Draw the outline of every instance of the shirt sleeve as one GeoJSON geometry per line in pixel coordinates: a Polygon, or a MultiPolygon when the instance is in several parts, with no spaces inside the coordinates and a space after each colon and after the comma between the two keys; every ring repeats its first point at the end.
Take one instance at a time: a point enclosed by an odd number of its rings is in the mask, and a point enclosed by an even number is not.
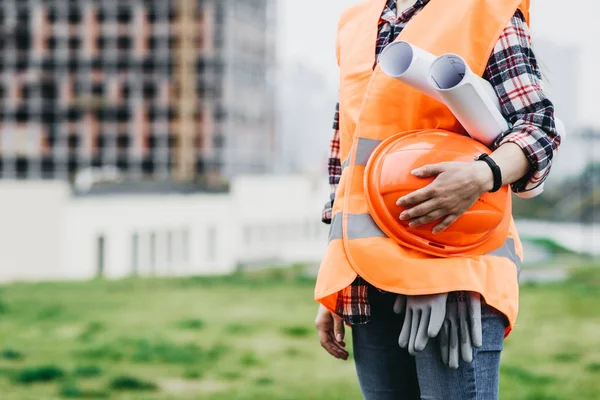
{"type": "Polygon", "coordinates": [[[542,76],[532,48],[530,32],[522,14],[518,11],[503,32],[494,49],[483,77],[491,82],[499,99],[503,115],[510,123],[512,127],[495,141],[494,149],[506,143],[516,143],[523,151],[531,166],[528,174],[510,186],[515,193],[531,191],[543,183],[550,172],[553,157],[561,142],[561,138],[556,126],[554,114],[554,106],[542,89],[542,76]]]}
{"type": "Polygon", "coordinates": [[[328,168],[329,182],[331,189],[330,198],[325,205],[322,214],[322,221],[327,224],[331,223],[333,204],[336,192],[341,176],[342,170],[341,166],[340,153],[339,124],[339,102],[336,106],[333,125],[333,137],[330,144],[330,149],[328,163],[328,168]]]}

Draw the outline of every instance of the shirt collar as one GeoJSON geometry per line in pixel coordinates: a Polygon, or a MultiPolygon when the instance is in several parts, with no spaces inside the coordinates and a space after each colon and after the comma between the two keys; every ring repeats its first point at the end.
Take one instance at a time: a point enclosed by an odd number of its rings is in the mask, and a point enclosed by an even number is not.
{"type": "Polygon", "coordinates": [[[405,10],[401,15],[397,16],[397,4],[396,0],[387,0],[387,2],[380,19],[380,22],[385,22],[389,23],[396,24],[400,21],[405,20],[408,16],[413,15],[415,11],[425,6],[431,0],[416,0],[413,5],[405,10]]]}

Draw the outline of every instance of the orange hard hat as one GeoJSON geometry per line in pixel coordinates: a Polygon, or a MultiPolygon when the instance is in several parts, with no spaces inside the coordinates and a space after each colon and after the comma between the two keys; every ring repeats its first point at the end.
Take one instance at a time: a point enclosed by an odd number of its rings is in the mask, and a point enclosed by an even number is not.
{"type": "Polygon", "coordinates": [[[470,162],[483,153],[489,154],[490,150],[482,144],[466,136],[442,130],[420,130],[392,136],[380,144],[372,154],[365,171],[365,184],[366,196],[372,217],[381,230],[400,245],[418,250],[431,255],[442,257],[479,255],[486,254],[500,247],[505,242],[508,232],[511,218],[511,199],[508,187],[504,186],[497,192],[483,194],[477,202],[444,232],[433,234],[432,230],[440,220],[415,228],[408,227],[408,221],[401,221],[399,217],[404,208],[396,205],[398,199],[431,183],[435,178],[417,178],[410,171],[425,165],[446,162],[470,162]]]}

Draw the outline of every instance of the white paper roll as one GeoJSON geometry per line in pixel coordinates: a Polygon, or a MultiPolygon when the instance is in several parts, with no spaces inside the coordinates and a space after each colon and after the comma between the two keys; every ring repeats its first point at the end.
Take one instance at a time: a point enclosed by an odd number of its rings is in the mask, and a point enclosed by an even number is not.
{"type": "MultiPolygon", "coordinates": [[[[509,129],[510,125],[502,115],[498,98],[492,85],[484,79],[473,73],[466,62],[460,56],[453,54],[448,54],[438,57],[404,41],[398,41],[387,46],[380,55],[379,64],[385,74],[402,82],[445,104],[452,112],[471,137],[490,147],[498,136],[509,129]]],[[[541,194],[544,190],[544,183],[534,190],[516,194],[522,198],[532,198],[541,194]]],[[[557,117],[556,121],[558,133],[562,136],[566,133],[563,123],[557,117]]]]}
{"type": "MultiPolygon", "coordinates": [[[[460,56],[451,54],[441,56],[434,60],[430,68],[429,77],[431,86],[438,92],[442,102],[450,109],[471,137],[485,144],[489,147],[498,136],[510,128],[510,124],[506,120],[502,114],[498,98],[492,85],[484,79],[473,73],[464,60],[460,56]]],[[[545,186],[545,182],[535,189],[522,193],[515,193],[518,197],[528,199],[536,197],[543,193],[545,186]]],[[[566,134],[565,125],[559,118],[555,118],[556,128],[560,136],[564,138],[566,134]]]]}
{"type": "Polygon", "coordinates": [[[436,56],[410,44],[410,43],[402,41],[398,41],[387,46],[382,52],[379,59],[379,66],[385,74],[406,84],[439,101],[441,101],[440,95],[429,82],[429,70],[436,56]]]}
{"type": "Polygon", "coordinates": [[[438,92],[441,99],[453,113],[470,136],[489,147],[499,135],[509,129],[509,125],[501,113],[498,99],[491,84],[473,73],[466,63],[459,55],[448,54],[439,57],[432,63],[429,73],[430,84],[438,92]]]}

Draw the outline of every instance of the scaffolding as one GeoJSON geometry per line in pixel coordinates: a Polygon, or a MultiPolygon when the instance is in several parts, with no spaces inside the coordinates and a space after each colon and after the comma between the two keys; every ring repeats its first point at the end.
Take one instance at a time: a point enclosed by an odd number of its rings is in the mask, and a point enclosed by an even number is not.
{"type": "Polygon", "coordinates": [[[262,54],[274,50],[265,44],[268,33],[264,17],[271,4],[264,0],[225,2],[221,0],[141,0],[122,2],[111,0],[0,2],[0,163],[0,179],[54,179],[75,181],[81,173],[99,173],[104,169],[115,171],[127,182],[154,181],[174,181],[178,182],[221,181],[235,174],[263,172],[270,159],[273,115],[265,111],[271,104],[267,94],[271,90],[265,73],[271,66],[262,54]]]}
{"type": "Polygon", "coordinates": [[[176,99],[179,119],[178,131],[175,133],[176,137],[174,153],[174,163],[173,178],[178,181],[190,181],[194,179],[195,171],[196,147],[195,138],[197,134],[195,123],[198,105],[196,91],[196,75],[195,66],[196,56],[195,39],[198,28],[195,24],[196,6],[196,0],[178,0],[178,41],[179,45],[176,49],[176,85],[178,98],[176,99]]]}

